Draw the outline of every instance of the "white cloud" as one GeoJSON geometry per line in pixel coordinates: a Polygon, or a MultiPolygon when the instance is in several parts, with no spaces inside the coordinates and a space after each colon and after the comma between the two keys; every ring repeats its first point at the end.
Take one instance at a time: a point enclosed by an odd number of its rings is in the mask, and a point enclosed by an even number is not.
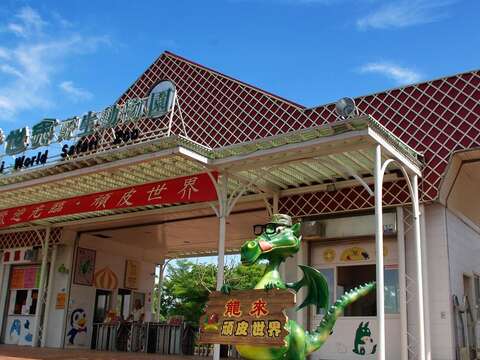
{"type": "MultiPolygon", "coordinates": [[[[2,27],[3,31],[0,35],[5,39],[10,36],[4,43],[13,45],[0,47],[0,120],[12,120],[23,111],[34,109],[47,109],[55,106],[54,94],[59,88],[55,86],[63,68],[67,66],[69,57],[94,52],[100,45],[109,44],[109,38],[102,36],[86,36],[79,30],[71,31],[65,30],[65,24],[55,20],[47,22],[40,14],[30,7],[24,7],[19,10],[10,23],[2,27]]],[[[72,83],[67,81],[61,89],[72,96],[77,91],[75,100],[87,100],[91,94],[87,90],[76,88],[72,83]]]]}
{"type": "Polygon", "coordinates": [[[455,1],[452,0],[403,0],[399,1],[390,1],[389,3],[381,5],[380,7],[371,13],[357,20],[357,24],[358,28],[363,29],[374,28],[378,29],[393,28],[399,28],[411,26],[419,24],[429,23],[437,21],[448,16],[447,7],[455,1]]]}
{"type": "Polygon", "coordinates": [[[59,88],[72,98],[74,101],[88,99],[92,98],[93,94],[88,91],[84,89],[75,86],[72,81],[64,81],[59,84],[59,88]]]}
{"type": "Polygon", "coordinates": [[[394,80],[396,84],[401,85],[409,84],[419,82],[422,78],[421,74],[411,69],[404,67],[388,62],[373,62],[364,65],[358,70],[362,73],[374,73],[379,74],[385,76],[390,79],[394,80]]]}
{"type": "Polygon", "coordinates": [[[18,36],[24,37],[28,37],[41,34],[45,25],[48,24],[42,18],[39,13],[29,6],[26,6],[21,8],[15,16],[13,21],[7,24],[6,30],[18,36]]]}

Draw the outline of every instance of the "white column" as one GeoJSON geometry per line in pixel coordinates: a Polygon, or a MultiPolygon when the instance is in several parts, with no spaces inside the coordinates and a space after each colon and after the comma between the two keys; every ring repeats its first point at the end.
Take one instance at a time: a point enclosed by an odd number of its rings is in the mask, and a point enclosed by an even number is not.
{"type": "Polygon", "coordinates": [[[377,360],[385,360],[385,323],[384,300],[384,268],[383,245],[383,222],[382,199],[383,173],[382,169],[381,146],[376,144],[375,155],[375,169],[374,173],[375,183],[375,218],[376,226],[375,230],[376,250],[376,281],[378,332],[379,332],[378,337],[377,360]]]}
{"type": "Polygon", "coordinates": [[[273,204],[272,209],[273,214],[275,214],[279,212],[279,194],[276,190],[273,194],[273,198],[272,200],[273,204]]]}
{"type": "Polygon", "coordinates": [[[45,237],[43,241],[42,248],[42,260],[40,272],[40,281],[35,316],[35,320],[32,343],[34,347],[38,347],[39,345],[40,326],[42,309],[44,302],[45,291],[47,271],[48,257],[48,247],[50,235],[50,227],[47,227],[45,233],[45,237]]]}
{"type": "Polygon", "coordinates": [[[419,201],[418,190],[418,176],[413,174],[412,183],[412,201],[413,205],[414,235],[414,240],[416,252],[416,261],[417,283],[418,320],[419,335],[418,344],[418,360],[425,360],[425,335],[424,302],[422,258],[422,248],[421,239],[420,218],[419,201]]]}
{"type": "Polygon", "coordinates": [[[0,329],[4,328],[3,327],[3,319],[5,318],[4,313],[6,309],[5,302],[6,304],[8,293],[7,289],[8,285],[8,278],[4,280],[5,274],[6,276],[5,271],[6,266],[8,266],[3,263],[3,251],[0,251],[0,329]]]}
{"type": "Polygon", "coordinates": [[[163,289],[163,285],[166,266],[168,265],[169,260],[165,261],[165,259],[163,259],[161,263],[157,266],[159,266],[159,277],[157,293],[157,298],[158,304],[157,308],[156,321],[159,322],[160,320],[160,314],[161,300],[163,289]]]}
{"type": "Polygon", "coordinates": [[[421,235],[422,257],[423,285],[424,283],[424,289],[425,289],[423,298],[424,300],[425,331],[425,339],[426,359],[431,360],[431,341],[430,318],[430,312],[429,307],[430,303],[429,296],[428,269],[427,254],[426,233],[425,214],[425,210],[424,205],[420,205],[420,217],[421,235]]]}
{"type": "Polygon", "coordinates": [[[41,347],[45,347],[47,338],[48,326],[48,322],[50,315],[50,310],[54,287],[55,270],[56,266],[56,261],[58,246],[54,245],[51,257],[50,263],[50,267],[48,281],[47,292],[47,296],[45,306],[43,325],[43,333],[41,339],[41,347]]]}
{"type": "MultiPolygon", "coordinates": [[[[279,213],[279,193],[280,192],[276,191],[273,193],[272,202],[272,213],[275,214],[279,213]]],[[[282,278],[287,280],[286,273],[286,262],[282,262],[279,267],[279,271],[282,278]]],[[[302,274],[304,273],[300,274],[300,278],[304,275],[302,274]]],[[[285,260],[288,261],[288,260],[289,259],[285,260]]],[[[297,313],[299,312],[294,312],[297,313]]]]}
{"type": "Polygon", "coordinates": [[[399,282],[399,286],[400,296],[399,300],[400,312],[400,326],[401,360],[408,360],[408,336],[407,332],[408,328],[407,319],[406,274],[405,244],[404,221],[403,207],[397,207],[397,242],[398,250],[399,282]]]}
{"type": "MultiPolygon", "coordinates": [[[[228,214],[228,202],[227,179],[224,175],[219,179],[218,190],[217,189],[219,207],[218,211],[219,219],[219,229],[218,252],[217,270],[216,285],[216,290],[220,291],[224,283],[225,244],[226,236],[226,221],[228,214]]],[[[220,360],[220,345],[215,343],[214,348],[213,360],[220,360]]]]}

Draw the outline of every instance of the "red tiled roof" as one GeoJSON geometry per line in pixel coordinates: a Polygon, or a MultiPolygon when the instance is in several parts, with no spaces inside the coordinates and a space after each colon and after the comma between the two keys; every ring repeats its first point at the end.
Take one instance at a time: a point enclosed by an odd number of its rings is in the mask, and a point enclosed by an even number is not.
{"type": "MultiPolygon", "coordinates": [[[[129,98],[146,96],[152,87],[161,80],[170,80],[176,85],[180,104],[189,137],[193,140],[213,148],[257,139],[339,120],[334,112],[334,103],[309,109],[190,61],[166,51],[145,71],[119,99],[120,104],[129,98]]],[[[441,179],[453,151],[480,146],[480,71],[474,71],[357,98],[356,102],[361,112],[372,116],[399,138],[416,150],[424,154],[426,163],[423,173],[422,189],[424,201],[437,199],[441,179]]],[[[350,210],[353,203],[342,205],[340,200],[335,200],[335,211],[350,210]]],[[[311,206],[326,207],[325,203],[317,197],[311,206]]],[[[400,203],[405,196],[394,196],[390,204],[400,203]]],[[[353,197],[363,197],[360,189],[353,197]]],[[[368,206],[368,202],[356,205],[361,208],[368,206]]],[[[174,132],[180,133],[180,128],[174,128],[174,132]]],[[[173,123],[180,124],[180,120],[173,123]]]]}

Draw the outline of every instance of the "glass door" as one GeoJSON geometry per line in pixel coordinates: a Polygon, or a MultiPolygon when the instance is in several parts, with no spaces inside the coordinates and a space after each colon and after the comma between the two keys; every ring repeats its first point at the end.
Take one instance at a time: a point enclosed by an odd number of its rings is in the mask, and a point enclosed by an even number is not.
{"type": "Polygon", "coordinates": [[[96,294],[94,314],[94,323],[103,323],[110,308],[111,297],[111,293],[110,291],[102,290],[96,290],[96,294]]]}
{"type": "MultiPolygon", "coordinates": [[[[101,325],[104,321],[110,308],[111,300],[111,295],[112,297],[111,291],[101,290],[96,290],[95,304],[94,313],[92,339],[91,346],[92,350],[97,348],[97,334],[101,325]]],[[[101,344],[98,345],[101,346],[101,344]]]]}

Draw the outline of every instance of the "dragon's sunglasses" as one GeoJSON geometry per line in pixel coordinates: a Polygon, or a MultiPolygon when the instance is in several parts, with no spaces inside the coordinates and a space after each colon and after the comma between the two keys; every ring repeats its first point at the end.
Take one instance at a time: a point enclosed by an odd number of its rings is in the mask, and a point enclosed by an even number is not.
{"type": "Polygon", "coordinates": [[[264,233],[268,235],[272,235],[276,233],[278,227],[285,227],[288,225],[272,223],[268,223],[266,224],[262,224],[254,225],[253,228],[254,235],[260,235],[264,233]]]}

